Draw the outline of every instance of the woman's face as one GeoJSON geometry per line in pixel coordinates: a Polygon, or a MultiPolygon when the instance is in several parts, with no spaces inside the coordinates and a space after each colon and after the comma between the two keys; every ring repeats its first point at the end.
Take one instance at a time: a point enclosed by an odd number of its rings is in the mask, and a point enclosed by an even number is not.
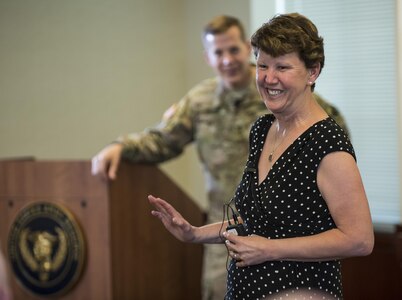
{"type": "Polygon", "coordinates": [[[294,52],[277,57],[273,57],[260,50],[258,53],[256,62],[257,68],[256,76],[257,86],[267,108],[274,113],[290,113],[305,101],[304,100],[311,94],[311,85],[318,76],[318,68],[307,69],[303,61],[299,58],[298,54],[294,52]]]}

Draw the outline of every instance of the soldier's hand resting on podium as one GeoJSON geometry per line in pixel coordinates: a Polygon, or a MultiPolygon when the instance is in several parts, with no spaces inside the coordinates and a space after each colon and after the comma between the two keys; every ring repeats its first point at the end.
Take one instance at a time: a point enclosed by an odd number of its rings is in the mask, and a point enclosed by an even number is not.
{"type": "Polygon", "coordinates": [[[116,174],[120,163],[121,155],[123,147],[121,143],[114,143],[107,146],[101,150],[98,154],[93,157],[91,162],[92,164],[91,169],[92,175],[99,175],[106,179],[110,179],[114,180],[116,178],[116,174]]]}

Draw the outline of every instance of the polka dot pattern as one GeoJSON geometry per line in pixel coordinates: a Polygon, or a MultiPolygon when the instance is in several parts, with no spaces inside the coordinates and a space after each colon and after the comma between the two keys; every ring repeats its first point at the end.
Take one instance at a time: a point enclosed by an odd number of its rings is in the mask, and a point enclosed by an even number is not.
{"type": "MultiPolygon", "coordinates": [[[[341,128],[330,118],[318,122],[305,131],[301,136],[293,142],[272,167],[268,175],[259,186],[256,168],[267,133],[275,118],[271,115],[266,115],[258,119],[252,128],[250,135],[250,154],[242,180],[236,191],[236,207],[245,223],[248,234],[256,234],[271,239],[277,239],[313,235],[336,227],[326,204],[317,186],[317,172],[319,164],[325,155],[335,151],[344,151],[350,153],[356,160],[353,147],[341,128]]],[[[301,290],[310,291],[316,297],[320,295],[319,299],[342,299],[342,287],[339,260],[319,262],[281,261],[270,261],[257,265],[241,268],[236,267],[234,262],[230,262],[228,277],[228,288],[227,299],[276,299],[275,295],[285,292],[291,295],[301,290]]]]}

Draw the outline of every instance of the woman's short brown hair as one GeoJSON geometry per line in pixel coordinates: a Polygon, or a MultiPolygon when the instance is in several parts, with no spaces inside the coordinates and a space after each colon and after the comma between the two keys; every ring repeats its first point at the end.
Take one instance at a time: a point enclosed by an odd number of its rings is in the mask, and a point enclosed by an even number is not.
{"type": "Polygon", "coordinates": [[[297,13],[290,13],[288,14],[281,14],[274,16],[271,20],[264,24],[255,32],[251,38],[251,44],[256,56],[260,50],[274,57],[276,57],[294,52],[298,53],[299,57],[305,64],[306,68],[311,68],[320,63],[320,72],[324,66],[325,59],[323,38],[318,35],[318,31],[316,27],[309,19],[302,15],[297,13]]]}

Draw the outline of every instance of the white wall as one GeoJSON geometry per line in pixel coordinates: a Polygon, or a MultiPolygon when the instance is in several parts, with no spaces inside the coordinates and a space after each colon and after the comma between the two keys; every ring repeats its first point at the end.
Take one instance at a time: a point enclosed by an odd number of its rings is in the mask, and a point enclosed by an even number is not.
{"type": "Polygon", "coordinates": [[[278,0],[273,0],[269,1],[263,0],[251,0],[250,3],[250,21],[251,29],[253,32],[257,30],[262,24],[266,22],[271,18],[273,17],[277,10],[277,4],[278,0]]]}

